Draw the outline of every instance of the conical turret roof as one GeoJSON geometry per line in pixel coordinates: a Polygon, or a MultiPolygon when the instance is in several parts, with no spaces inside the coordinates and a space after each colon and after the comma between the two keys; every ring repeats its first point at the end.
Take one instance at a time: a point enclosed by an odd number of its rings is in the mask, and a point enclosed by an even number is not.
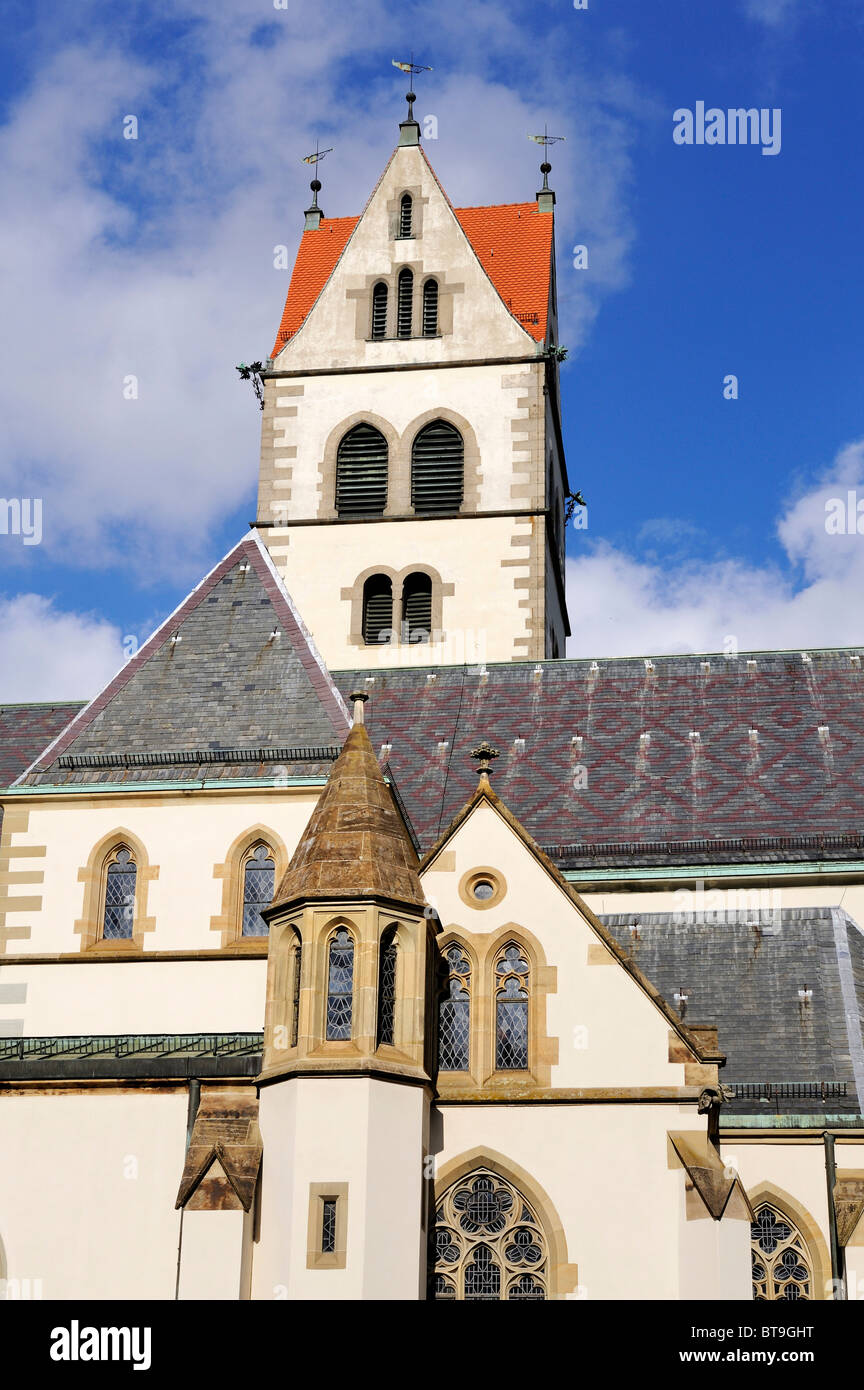
{"type": "Polygon", "coordinates": [[[380,767],[363,723],[355,723],[331,772],[330,777],[276,893],[270,911],[298,900],[382,897],[416,907],[426,904],[418,873],[419,862],[411,838],[380,767]]]}

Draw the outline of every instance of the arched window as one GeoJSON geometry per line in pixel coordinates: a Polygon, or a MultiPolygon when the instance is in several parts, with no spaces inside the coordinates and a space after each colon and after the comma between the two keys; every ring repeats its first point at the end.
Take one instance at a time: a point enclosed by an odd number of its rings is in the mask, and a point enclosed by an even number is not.
{"type": "Polygon", "coordinates": [[[378,1022],[377,1035],[378,1045],[385,1044],[393,1045],[394,1040],[395,1020],[397,952],[396,937],[396,927],[390,927],[383,935],[381,940],[379,965],[378,1022]]]}
{"type": "Polygon", "coordinates": [[[412,504],[416,512],[458,511],[462,503],[464,488],[464,441],[459,431],[449,422],[439,419],[423,427],[415,437],[412,448],[412,469],[411,474],[412,504]]]}
{"type": "Polygon", "coordinates": [[[390,643],[392,638],[393,608],[392,582],[388,576],[379,574],[368,577],[364,584],[363,597],[362,630],[364,643],[369,645],[390,643]]]}
{"type": "Polygon", "coordinates": [[[337,452],[336,481],[336,507],[339,515],[379,515],[383,513],[387,499],[388,469],[388,445],[383,435],[372,424],[360,423],[346,433],[340,441],[337,452]]]}
{"type": "Polygon", "coordinates": [[[400,201],[399,236],[403,238],[410,238],[413,234],[412,226],[413,210],[413,202],[410,194],[404,193],[400,201]]]}
{"type": "Polygon", "coordinates": [[[439,1071],[468,1071],[470,1063],[470,1014],[471,968],[469,959],[463,949],[453,942],[446,950],[445,959],[447,970],[446,991],[439,1004],[439,1071]]]}
{"type": "Polygon", "coordinates": [[[354,944],[351,936],[345,927],[339,927],[333,936],[329,944],[326,1025],[326,1039],[331,1041],[340,1040],[350,1040],[352,1027],[354,944]]]}
{"type": "Polygon", "coordinates": [[[499,955],[495,969],[495,1064],[496,1070],[524,1070],[528,1068],[528,1039],[529,965],[520,946],[510,942],[499,955]]]}
{"type": "Polygon", "coordinates": [[[792,1221],[777,1208],[766,1202],[756,1207],[755,1220],[751,1227],[751,1249],[753,1296],[756,1301],[794,1300],[810,1300],[814,1298],[811,1261],[805,1240],[792,1221]]]}
{"type": "Polygon", "coordinates": [[[137,871],[131,851],[124,845],[114,850],[108,860],[105,881],[105,892],[102,922],[102,935],[104,939],[132,939],[133,935],[137,871]]]}
{"type": "Polygon", "coordinates": [[[423,336],[436,336],[438,332],[438,283],[436,279],[430,278],[425,281],[423,288],[423,336]]]}
{"type": "Polygon", "coordinates": [[[435,1300],[486,1301],[541,1301],[548,1297],[548,1253],[543,1229],[531,1205],[511,1182],[481,1167],[453,1184],[438,1204],[436,1215],[436,1247],[434,1293],[435,1300]]]}
{"type": "Polygon", "coordinates": [[[398,278],[397,313],[397,334],[399,338],[406,339],[412,337],[413,317],[413,272],[407,268],[403,268],[398,278]]]}
{"type": "Polygon", "coordinates": [[[299,1034],[299,1019],[300,997],[302,965],[302,939],[298,931],[294,928],[293,935],[294,939],[291,952],[292,980],[292,993],[290,1039],[290,1047],[297,1047],[299,1034]]]}
{"type": "Polygon", "coordinates": [[[242,937],[259,937],[268,935],[269,927],[261,916],[261,908],[269,905],[273,899],[275,884],[275,863],[270,849],[265,843],[259,843],[247,857],[244,867],[243,889],[242,937]]]}
{"type": "Polygon", "coordinates": [[[432,581],[430,576],[420,572],[407,575],[403,585],[402,600],[402,641],[410,643],[428,643],[431,638],[432,616],[432,581]]]}
{"type": "Polygon", "coordinates": [[[383,339],[386,335],[387,319],[388,287],[385,282],[380,281],[373,287],[371,334],[372,339],[383,339]]]}

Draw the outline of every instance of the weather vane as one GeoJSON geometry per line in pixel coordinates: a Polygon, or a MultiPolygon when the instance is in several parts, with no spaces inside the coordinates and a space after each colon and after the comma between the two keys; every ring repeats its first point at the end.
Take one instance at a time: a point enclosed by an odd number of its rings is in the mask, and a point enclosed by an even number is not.
{"type": "Polygon", "coordinates": [[[534,142],[544,147],[544,160],[540,167],[544,177],[543,190],[548,190],[548,174],[551,170],[551,165],[548,160],[548,147],[553,144],[566,139],[566,137],[558,136],[549,136],[547,128],[544,122],[544,133],[541,135],[529,134],[528,138],[534,142]]]}
{"type": "Polygon", "coordinates": [[[319,149],[317,139],[315,152],[303,157],[301,162],[311,165],[317,164],[322,159],[336,147],[331,147],[322,151],[319,149]]]}
{"type": "MultiPolygon", "coordinates": [[[[316,177],[310,182],[310,187],[313,193],[313,201],[311,208],[307,210],[307,225],[314,225],[308,222],[308,215],[320,214],[317,201],[318,193],[321,189],[321,181],[316,177]]],[[[317,139],[315,152],[303,157],[301,162],[315,166],[328,154],[333,151],[333,147],[320,151],[317,139]]]]}
{"type": "MultiPolygon", "coordinates": [[[[412,51],[409,62],[405,62],[397,60],[391,60],[393,66],[412,77],[416,74],[425,71],[432,71],[433,69],[428,66],[414,63],[414,56],[412,51]]],[[[409,106],[408,117],[409,121],[413,120],[413,104],[416,99],[416,95],[409,85],[409,90],[406,96],[409,106]]]]}

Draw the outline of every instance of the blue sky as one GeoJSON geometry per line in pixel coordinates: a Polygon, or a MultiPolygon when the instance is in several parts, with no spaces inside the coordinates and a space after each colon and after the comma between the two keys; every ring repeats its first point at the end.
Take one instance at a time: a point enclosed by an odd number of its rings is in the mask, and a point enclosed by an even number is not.
{"type": "Polygon", "coordinates": [[[269,352],[289,278],[273,266],[273,245],[296,247],[309,190],[302,155],[320,139],[336,148],[323,167],[325,211],[357,213],[388,157],[402,113],[404,83],[389,62],[412,49],[435,70],[421,81],[418,115],[436,114],[439,134],[426,151],[456,204],[530,199],[537,186],[537,152],[524,135],[544,122],[567,142],[554,148],[561,334],[571,353],[561,377],[570,478],[589,498],[589,528],[567,538],[573,655],[849,644],[859,643],[864,537],[825,535],[825,499],[864,485],[861,240],[864,13],[858,0],[732,0],[707,7],[690,0],[517,3],[357,4],[221,0],[134,4],[13,4],[0,61],[0,178],[5,326],[0,352],[0,496],[43,498],[43,544],[0,533],[0,700],[89,697],[122,660],[124,635],[143,638],[245,530],[254,513],[260,417],[233,365],[269,352]],[[708,106],[781,109],[782,146],[774,157],[753,146],[679,146],[672,139],[674,110],[708,106]],[[572,246],[589,246],[589,269],[573,269],[572,246]],[[138,140],[122,139],[123,117],[137,116],[138,140]],[[738,376],[738,400],[723,399],[723,378],[738,376]],[[123,400],[122,382],[138,377],[138,400],[123,400]]]}

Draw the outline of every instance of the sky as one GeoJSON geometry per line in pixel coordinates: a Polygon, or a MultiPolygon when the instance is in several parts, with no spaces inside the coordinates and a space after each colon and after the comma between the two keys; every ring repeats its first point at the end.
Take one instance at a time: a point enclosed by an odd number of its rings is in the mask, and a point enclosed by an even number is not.
{"type": "Polygon", "coordinates": [[[552,148],[556,217],[564,434],[571,485],[587,497],[587,527],[567,533],[571,657],[840,646],[863,642],[864,536],[855,532],[855,503],[864,503],[864,275],[861,270],[864,14],[862,0],[661,0],[495,0],[383,3],[372,0],[181,0],[116,3],[7,0],[0,58],[0,498],[23,500],[23,524],[8,535],[0,507],[0,701],[90,698],[254,519],[261,414],[234,366],[270,352],[291,271],[274,267],[274,246],[296,250],[309,193],[303,155],[320,143],[335,148],[321,167],[322,203],[329,217],[360,212],[394,145],[406,84],[390,61],[413,54],[434,69],[418,80],[417,116],[435,116],[438,137],[423,144],[454,205],[531,200],[538,185],[538,150],[525,135],[544,126],[566,139],[552,148]],[[771,123],[761,144],[677,143],[682,117],[706,109],[758,108],[771,123]]]}

